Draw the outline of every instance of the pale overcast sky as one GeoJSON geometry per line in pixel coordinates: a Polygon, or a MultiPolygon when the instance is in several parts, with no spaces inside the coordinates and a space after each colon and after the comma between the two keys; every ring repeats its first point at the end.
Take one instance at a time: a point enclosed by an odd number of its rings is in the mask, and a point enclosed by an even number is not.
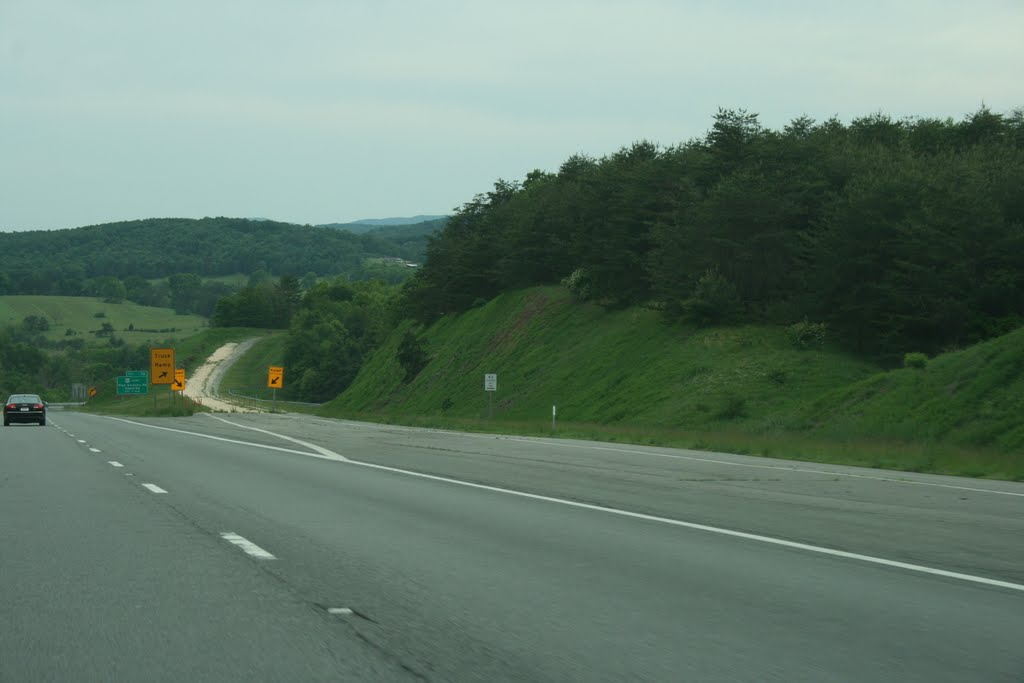
{"type": "Polygon", "coordinates": [[[533,168],[555,171],[568,156],[580,152],[599,157],[641,138],[669,146],[706,133],[718,106],[759,112],[763,124],[777,129],[796,116],[851,118],[872,113],[960,118],[985,104],[1001,114],[1024,105],[1024,0],[862,2],[593,0],[586,2],[537,1],[251,0],[0,0],[0,230],[64,228],[133,218],[222,216],[261,217],[300,223],[342,222],[364,218],[448,213],[499,178],[520,179],[533,168]]]}

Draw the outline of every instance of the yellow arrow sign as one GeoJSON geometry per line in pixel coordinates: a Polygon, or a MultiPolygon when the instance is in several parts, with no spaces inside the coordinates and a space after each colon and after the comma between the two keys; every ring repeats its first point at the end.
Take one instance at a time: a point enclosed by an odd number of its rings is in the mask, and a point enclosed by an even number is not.
{"type": "Polygon", "coordinates": [[[185,370],[180,368],[174,370],[174,380],[171,385],[171,391],[183,391],[185,388],[185,370]]]}
{"type": "Polygon", "coordinates": [[[152,384],[156,385],[163,384],[172,384],[174,380],[175,360],[173,348],[151,348],[151,365],[150,376],[152,384]]]}
{"type": "Polygon", "coordinates": [[[272,366],[268,368],[268,377],[267,384],[268,388],[283,388],[283,379],[284,367],[272,366]]]}

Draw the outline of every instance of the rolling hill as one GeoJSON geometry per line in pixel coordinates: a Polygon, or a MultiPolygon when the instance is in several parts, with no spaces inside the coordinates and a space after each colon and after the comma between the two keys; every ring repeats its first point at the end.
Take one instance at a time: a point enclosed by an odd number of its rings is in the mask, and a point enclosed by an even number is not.
{"type": "Polygon", "coordinates": [[[9,280],[8,291],[20,293],[53,293],[54,283],[100,276],[157,278],[185,272],[206,276],[219,276],[265,270],[273,274],[358,274],[364,258],[375,256],[418,258],[422,252],[416,248],[404,247],[382,235],[355,235],[346,231],[276,222],[226,218],[183,219],[163,218],[103,224],[65,230],[0,233],[0,273],[6,273],[9,280]]]}

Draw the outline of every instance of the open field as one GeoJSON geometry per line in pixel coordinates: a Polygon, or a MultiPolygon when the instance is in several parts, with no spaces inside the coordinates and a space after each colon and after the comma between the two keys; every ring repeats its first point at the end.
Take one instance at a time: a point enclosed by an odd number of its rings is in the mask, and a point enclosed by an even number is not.
{"type": "Polygon", "coordinates": [[[178,315],[172,309],[149,307],[130,302],[111,304],[94,297],[13,295],[0,297],[0,324],[19,324],[27,316],[40,316],[46,319],[50,329],[44,334],[52,340],[83,338],[89,342],[106,341],[95,334],[105,322],[112,325],[116,336],[131,344],[161,343],[167,340],[180,340],[196,334],[207,327],[207,319],[197,315],[178,315]]]}

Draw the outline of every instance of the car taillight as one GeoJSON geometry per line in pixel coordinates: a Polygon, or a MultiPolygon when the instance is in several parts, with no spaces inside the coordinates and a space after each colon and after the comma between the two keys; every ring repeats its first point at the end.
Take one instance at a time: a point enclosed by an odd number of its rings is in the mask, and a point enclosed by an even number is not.
{"type": "Polygon", "coordinates": [[[44,406],[42,404],[38,404],[38,403],[33,405],[33,409],[40,410],[42,410],[44,406]]]}
{"type": "Polygon", "coordinates": [[[10,410],[16,410],[17,408],[16,404],[10,403],[12,404],[7,404],[6,408],[10,410]]]}

